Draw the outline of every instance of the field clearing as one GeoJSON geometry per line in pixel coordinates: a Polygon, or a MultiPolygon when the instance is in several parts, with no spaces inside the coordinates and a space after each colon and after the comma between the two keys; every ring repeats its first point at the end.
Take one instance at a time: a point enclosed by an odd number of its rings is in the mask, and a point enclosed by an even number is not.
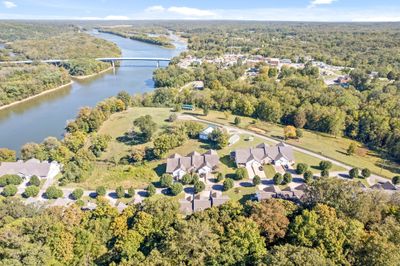
{"type": "MultiPolygon", "coordinates": [[[[303,137],[299,140],[288,140],[286,142],[294,146],[300,147],[319,154],[341,162],[354,167],[363,168],[369,168],[374,173],[387,178],[391,178],[400,172],[400,165],[383,159],[375,152],[367,149],[362,143],[342,137],[337,137],[327,134],[307,130],[303,130],[303,137]],[[350,143],[356,143],[359,152],[351,156],[346,155],[346,151],[350,143]]],[[[238,126],[245,129],[253,128],[257,128],[265,132],[264,135],[279,140],[283,140],[283,130],[284,126],[260,121],[249,117],[241,117],[241,124],[238,126]]],[[[216,111],[210,111],[207,116],[201,116],[199,118],[227,125],[232,126],[235,115],[229,115],[227,120],[224,113],[216,111]]],[[[313,165],[312,161],[303,154],[299,156],[310,162],[309,164],[313,165]]],[[[201,110],[193,112],[188,112],[188,114],[193,114],[198,115],[202,114],[201,110]]],[[[334,168],[330,171],[340,171],[334,168]]]]}

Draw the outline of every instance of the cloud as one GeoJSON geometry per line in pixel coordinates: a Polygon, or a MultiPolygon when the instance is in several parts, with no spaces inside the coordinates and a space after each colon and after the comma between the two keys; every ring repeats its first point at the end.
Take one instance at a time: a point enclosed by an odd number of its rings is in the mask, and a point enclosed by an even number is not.
{"type": "Polygon", "coordinates": [[[329,5],[336,1],[337,0],[312,0],[310,3],[309,8],[315,7],[321,5],[329,5]]]}
{"type": "Polygon", "coordinates": [[[151,6],[145,9],[146,14],[147,13],[154,14],[159,14],[163,13],[163,14],[171,16],[172,15],[179,15],[185,17],[183,18],[192,17],[203,18],[207,17],[210,18],[215,17],[216,13],[210,10],[201,9],[188,7],[180,6],[173,6],[166,8],[160,5],[155,5],[157,6],[151,6]]]}
{"type": "Polygon", "coordinates": [[[3,5],[8,9],[14,8],[18,6],[13,2],[9,1],[3,1],[3,5]]]}
{"type": "Polygon", "coordinates": [[[163,6],[159,5],[154,5],[156,6],[152,6],[145,9],[145,12],[154,13],[160,13],[165,11],[165,8],[163,6]]]}

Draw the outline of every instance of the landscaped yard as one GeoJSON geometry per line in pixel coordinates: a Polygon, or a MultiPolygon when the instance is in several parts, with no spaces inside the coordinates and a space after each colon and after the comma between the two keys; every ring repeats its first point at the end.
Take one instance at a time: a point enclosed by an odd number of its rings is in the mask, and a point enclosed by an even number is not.
{"type": "MultiPolygon", "coordinates": [[[[299,140],[289,140],[288,143],[320,154],[352,166],[362,168],[369,168],[372,172],[385,177],[391,178],[400,172],[400,165],[386,160],[384,161],[379,155],[372,151],[364,148],[362,144],[346,138],[340,137],[335,137],[331,135],[305,130],[303,130],[303,137],[299,140]],[[353,142],[360,146],[358,154],[348,156],[346,153],[347,147],[353,142]]],[[[283,139],[283,126],[264,122],[247,117],[241,117],[241,123],[239,127],[249,129],[256,130],[261,134],[278,139],[283,139]]],[[[225,116],[222,112],[210,111],[207,116],[201,116],[200,118],[214,122],[232,126],[233,121],[236,116],[230,115],[227,120],[225,116]]],[[[320,162],[314,162],[304,154],[297,154],[295,159],[299,162],[303,159],[311,165],[315,165],[320,162]]],[[[201,109],[194,112],[187,112],[198,115],[202,114],[201,109]]],[[[334,168],[330,171],[338,171],[341,169],[334,168]]]]}

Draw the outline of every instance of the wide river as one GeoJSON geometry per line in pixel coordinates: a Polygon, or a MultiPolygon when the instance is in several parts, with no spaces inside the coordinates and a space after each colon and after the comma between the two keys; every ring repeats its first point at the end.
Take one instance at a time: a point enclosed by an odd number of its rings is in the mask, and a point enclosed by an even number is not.
{"type": "MultiPolygon", "coordinates": [[[[137,93],[141,93],[153,90],[154,86],[152,79],[152,74],[156,67],[156,62],[124,62],[115,72],[111,71],[83,81],[75,81],[72,85],[41,96],[0,111],[0,147],[5,147],[19,151],[22,145],[28,142],[40,142],[48,136],[53,136],[61,138],[68,120],[73,119],[77,114],[80,108],[84,106],[94,106],[99,102],[107,97],[114,96],[121,90],[125,90],[132,94],[137,93]]],[[[185,43],[175,41],[176,49],[168,49],[124,38],[109,34],[99,33],[94,33],[98,37],[114,42],[120,47],[123,57],[150,57],[171,58],[177,55],[186,49],[185,43]]]]}

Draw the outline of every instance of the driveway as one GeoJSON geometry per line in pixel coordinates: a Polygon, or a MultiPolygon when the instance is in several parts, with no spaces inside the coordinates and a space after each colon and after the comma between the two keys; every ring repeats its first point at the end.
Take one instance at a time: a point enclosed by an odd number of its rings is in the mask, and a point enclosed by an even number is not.
{"type": "Polygon", "coordinates": [[[253,179],[255,175],[254,170],[253,172],[253,167],[251,166],[246,166],[246,168],[248,172],[249,179],[253,179]]]}

